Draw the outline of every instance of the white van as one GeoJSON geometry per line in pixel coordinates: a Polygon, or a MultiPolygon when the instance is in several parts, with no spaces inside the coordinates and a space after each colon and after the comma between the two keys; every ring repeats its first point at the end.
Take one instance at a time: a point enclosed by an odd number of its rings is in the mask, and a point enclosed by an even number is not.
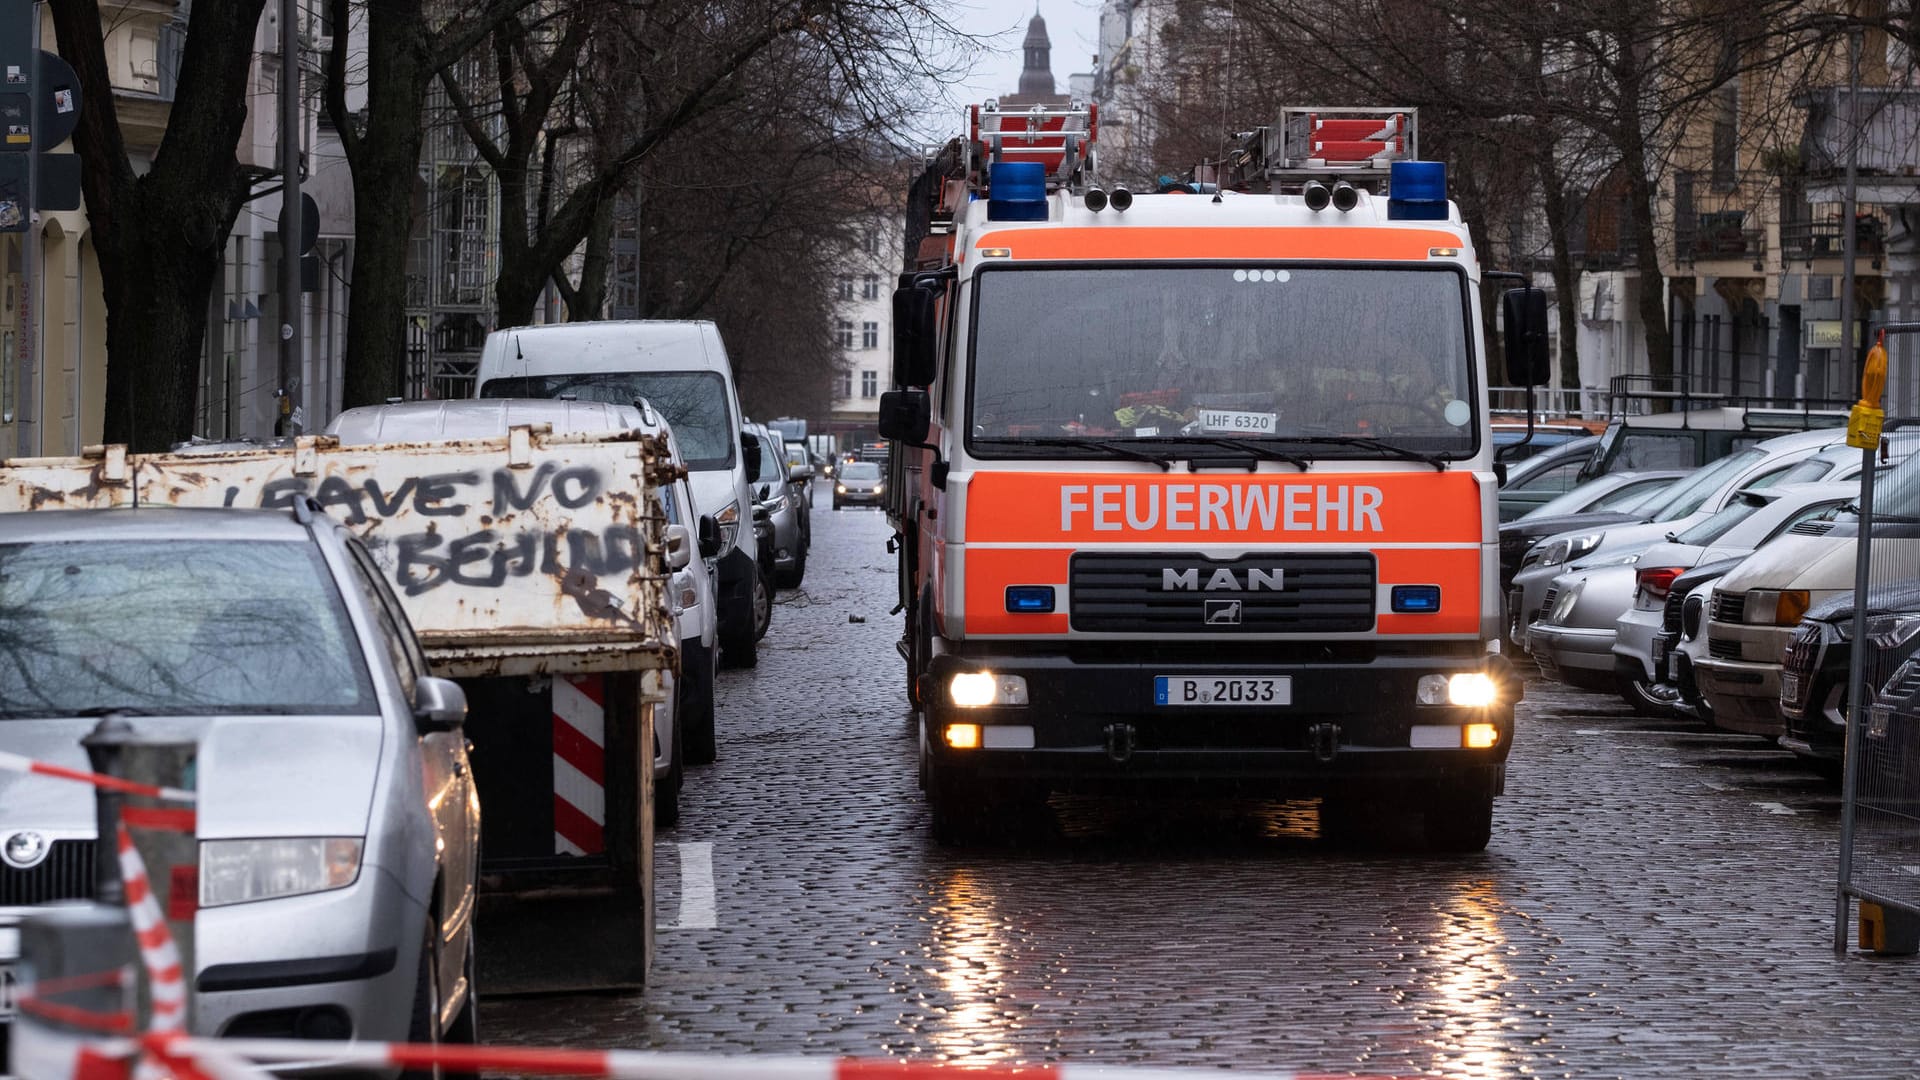
{"type": "Polygon", "coordinates": [[[751,667],[757,663],[757,640],[771,614],[773,584],[761,570],[755,534],[750,478],[758,473],[758,440],[743,438],[740,408],[730,363],[715,324],[709,321],[642,320],[567,323],[497,330],[487,336],[478,365],[477,398],[571,398],[628,405],[643,397],[662,413],[673,430],[686,464],[695,503],[722,526],[723,540],[718,566],[721,658],[732,666],[751,667]]]}

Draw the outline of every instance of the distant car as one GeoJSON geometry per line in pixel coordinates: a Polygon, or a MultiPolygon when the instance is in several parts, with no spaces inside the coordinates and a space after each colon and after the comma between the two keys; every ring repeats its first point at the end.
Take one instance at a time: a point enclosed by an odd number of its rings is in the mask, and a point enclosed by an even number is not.
{"type": "Polygon", "coordinates": [[[762,424],[750,422],[743,427],[750,436],[759,440],[762,450],[758,472],[751,480],[751,488],[758,508],[764,510],[773,526],[772,576],[776,585],[796,588],[804,578],[808,553],[806,530],[803,522],[804,508],[790,475],[788,460],[777,436],[762,424]]]}
{"type": "Polygon", "coordinates": [[[1502,522],[1510,521],[1578,486],[1580,473],[1600,441],[1596,435],[1568,439],[1507,466],[1505,480],[1498,492],[1499,516],[1502,522]]]}
{"type": "MultiPolygon", "coordinates": [[[[477,1034],[472,932],[481,813],[462,732],[468,706],[459,684],[429,675],[422,651],[389,581],[349,530],[299,501],[291,512],[173,507],[0,514],[0,638],[16,643],[0,666],[0,751],[69,768],[89,767],[80,742],[107,713],[120,713],[139,731],[197,742],[197,876],[194,965],[196,1033],[471,1043],[477,1034]]],[[[15,923],[27,904],[92,898],[97,841],[95,794],[83,784],[17,775],[0,787],[0,815],[11,837],[0,875],[0,923],[15,923]]],[[[0,968],[16,962],[17,932],[7,931],[0,968]]]]}
{"type": "Polygon", "coordinates": [[[854,461],[844,464],[835,484],[833,508],[839,510],[848,505],[880,506],[884,504],[884,480],[881,466],[877,463],[866,461],[854,461]]]}

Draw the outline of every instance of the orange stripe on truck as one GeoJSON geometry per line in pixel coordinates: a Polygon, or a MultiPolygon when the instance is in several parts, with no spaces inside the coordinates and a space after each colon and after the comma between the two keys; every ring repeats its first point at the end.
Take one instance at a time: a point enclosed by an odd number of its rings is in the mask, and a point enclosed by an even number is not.
{"type": "Polygon", "coordinates": [[[1169,474],[1165,475],[981,472],[969,481],[965,543],[1145,542],[1253,545],[1330,542],[1364,549],[1375,543],[1481,543],[1482,510],[1477,479],[1467,472],[1276,474],[1169,474]]]}
{"type": "Polygon", "coordinates": [[[1120,226],[1005,229],[984,233],[974,244],[974,249],[1005,248],[1013,259],[1115,260],[1120,259],[1201,259],[1215,261],[1250,259],[1425,260],[1434,247],[1467,249],[1468,241],[1455,233],[1429,229],[1326,227],[1257,228],[1120,226]]]}

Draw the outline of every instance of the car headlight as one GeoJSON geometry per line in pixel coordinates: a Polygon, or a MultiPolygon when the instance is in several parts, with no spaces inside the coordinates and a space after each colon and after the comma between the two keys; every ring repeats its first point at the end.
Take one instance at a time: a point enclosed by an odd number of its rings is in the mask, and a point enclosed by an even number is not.
{"type": "Polygon", "coordinates": [[[836,485],[836,493],[845,494],[847,491],[846,484],[842,483],[836,485]]]}
{"type": "Polygon", "coordinates": [[[950,681],[949,692],[954,705],[964,708],[974,708],[998,705],[1024,705],[1028,704],[1027,687],[1024,677],[1016,675],[997,675],[991,672],[966,672],[955,674],[950,681]]]}
{"type": "Polygon", "coordinates": [[[1561,594],[1556,601],[1547,621],[1556,624],[1563,624],[1577,603],[1586,582],[1582,580],[1561,594]]]}
{"type": "Polygon", "coordinates": [[[1749,624],[1785,626],[1796,626],[1810,605],[1810,596],[1808,590],[1751,590],[1747,593],[1742,622],[1749,624]]]}
{"type": "Polygon", "coordinates": [[[1904,645],[1920,632],[1920,615],[1903,613],[1868,618],[1867,631],[1868,640],[1876,647],[1882,649],[1895,649],[1904,645]]]}
{"type": "Polygon", "coordinates": [[[1542,552],[1539,564],[1549,566],[1562,564],[1581,557],[1597,548],[1604,537],[1605,533],[1591,533],[1573,537],[1566,537],[1555,540],[1548,544],[1542,552]]]}
{"type": "Polygon", "coordinates": [[[884,483],[876,483],[873,489],[873,493],[877,495],[882,493],[884,489],[884,483]]]}
{"type": "Polygon", "coordinates": [[[740,510],[738,502],[730,502],[726,507],[713,515],[716,522],[720,527],[722,539],[721,547],[723,551],[733,548],[739,522],[740,510]]]}
{"type": "Polygon", "coordinates": [[[328,891],[349,886],[358,878],[364,839],[356,837],[327,838],[289,838],[203,841],[200,845],[199,902],[203,908],[328,891]]]}

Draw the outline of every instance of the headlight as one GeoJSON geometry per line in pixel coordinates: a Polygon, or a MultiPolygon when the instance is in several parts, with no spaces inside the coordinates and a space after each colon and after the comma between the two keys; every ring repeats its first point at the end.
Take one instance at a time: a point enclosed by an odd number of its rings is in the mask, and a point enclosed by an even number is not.
{"type": "Polygon", "coordinates": [[[730,549],[734,546],[740,515],[739,503],[731,502],[724,508],[712,516],[721,529],[722,540],[721,547],[723,551],[730,549]]]}
{"type": "Polygon", "coordinates": [[[1577,602],[1586,582],[1584,579],[1567,590],[1558,598],[1546,621],[1555,624],[1562,624],[1570,614],[1577,602]]]}
{"type": "Polygon", "coordinates": [[[1742,622],[1749,624],[1785,626],[1796,626],[1809,607],[1810,597],[1808,590],[1751,590],[1747,593],[1742,622]]]}
{"type": "Polygon", "coordinates": [[[1542,553],[1539,564],[1549,566],[1562,564],[1581,557],[1597,548],[1604,537],[1605,533],[1591,533],[1575,537],[1562,538],[1549,543],[1542,553]]]}
{"type": "Polygon", "coordinates": [[[1467,707],[1486,707],[1498,703],[1498,685],[1491,676],[1482,672],[1469,672],[1450,675],[1433,674],[1420,677],[1416,685],[1416,701],[1423,705],[1449,705],[1467,707]]]}
{"type": "Polygon", "coordinates": [[[200,845],[200,907],[211,907],[340,889],[354,883],[359,871],[364,841],[357,837],[202,841],[200,845]]]}
{"type": "Polygon", "coordinates": [[[1023,677],[1015,675],[997,675],[988,671],[954,674],[950,684],[950,698],[955,705],[964,708],[974,708],[998,705],[1024,705],[1028,703],[1026,684],[1023,677]]]}
{"type": "Polygon", "coordinates": [[[877,495],[881,493],[884,489],[884,483],[876,483],[873,489],[873,493],[877,495]]]}

